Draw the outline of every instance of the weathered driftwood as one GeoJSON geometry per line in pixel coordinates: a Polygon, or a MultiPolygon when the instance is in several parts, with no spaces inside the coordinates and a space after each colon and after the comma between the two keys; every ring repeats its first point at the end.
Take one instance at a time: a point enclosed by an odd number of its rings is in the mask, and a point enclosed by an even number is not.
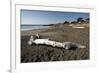
{"type": "Polygon", "coordinates": [[[70,42],[62,42],[64,43],[54,41],[47,39],[38,39],[40,38],[35,39],[33,38],[35,37],[31,36],[29,41],[28,42],[29,45],[32,45],[32,43],[37,44],[50,45],[53,47],[58,47],[67,49],[74,48],[87,48],[84,46],[76,43],[70,42]]]}

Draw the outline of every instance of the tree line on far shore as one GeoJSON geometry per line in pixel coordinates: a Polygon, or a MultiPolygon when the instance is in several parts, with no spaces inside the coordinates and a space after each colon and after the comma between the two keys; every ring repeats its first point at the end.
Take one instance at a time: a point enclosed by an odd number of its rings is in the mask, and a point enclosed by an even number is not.
{"type": "Polygon", "coordinates": [[[88,18],[84,19],[81,17],[79,17],[79,19],[78,17],[76,21],[70,21],[72,22],[66,21],[62,24],[75,24],[79,23],[80,24],[85,23],[89,23],[90,21],[90,19],[88,18]]]}

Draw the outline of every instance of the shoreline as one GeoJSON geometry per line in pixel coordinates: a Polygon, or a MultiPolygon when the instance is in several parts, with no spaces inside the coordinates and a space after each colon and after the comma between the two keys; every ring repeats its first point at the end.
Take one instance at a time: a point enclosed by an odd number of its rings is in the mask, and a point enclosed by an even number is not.
{"type": "MultiPolygon", "coordinates": [[[[21,36],[28,35],[31,35],[33,33],[34,34],[40,33],[44,31],[46,32],[46,29],[48,31],[49,30],[53,30],[51,29],[55,30],[54,29],[56,30],[58,27],[58,29],[61,28],[60,30],[67,29],[68,26],[68,30],[69,29],[73,28],[74,30],[74,28],[79,26],[80,28],[80,24],[75,25],[71,24],[69,25],[65,24],[67,25],[59,26],[60,25],[50,26],[45,28],[41,28],[33,29],[35,28],[28,30],[23,30],[25,31],[20,30],[21,34],[21,36]],[[31,33],[31,34],[30,34],[30,33],[31,33]]],[[[89,30],[89,24],[84,24],[86,25],[82,24],[81,28],[82,26],[82,28],[87,27],[84,29],[88,28],[89,30]]]]}
{"type": "Polygon", "coordinates": [[[28,26],[24,25],[26,26],[21,26],[21,31],[26,31],[36,29],[40,30],[39,29],[51,28],[50,27],[52,26],[32,26],[32,28],[30,24],[29,26],[27,25],[28,26]],[[26,27],[27,27],[27,28],[26,29],[26,27]]]}

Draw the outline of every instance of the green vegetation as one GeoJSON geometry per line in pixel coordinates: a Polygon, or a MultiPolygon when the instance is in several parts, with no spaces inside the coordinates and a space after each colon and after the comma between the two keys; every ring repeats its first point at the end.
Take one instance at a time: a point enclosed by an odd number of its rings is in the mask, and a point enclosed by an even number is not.
{"type": "Polygon", "coordinates": [[[70,21],[72,22],[66,21],[62,24],[79,24],[88,23],[89,25],[89,18],[83,19],[82,17],[78,17],[76,21],[70,21]]]}

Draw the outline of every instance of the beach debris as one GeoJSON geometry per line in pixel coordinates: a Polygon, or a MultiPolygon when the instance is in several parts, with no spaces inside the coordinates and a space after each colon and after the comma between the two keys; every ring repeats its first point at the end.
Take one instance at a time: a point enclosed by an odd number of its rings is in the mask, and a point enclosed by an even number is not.
{"type": "MultiPolygon", "coordinates": [[[[71,49],[82,48],[86,48],[86,46],[75,43],[71,42],[65,42],[61,43],[63,42],[58,42],[47,39],[42,39],[36,38],[35,40],[33,36],[31,36],[28,42],[28,45],[32,45],[33,43],[39,45],[49,45],[53,47],[57,47],[67,49],[71,49]]],[[[36,34],[36,36],[37,36],[37,35],[36,34]]],[[[38,34],[38,36],[39,36],[39,35],[38,34]]]]}

